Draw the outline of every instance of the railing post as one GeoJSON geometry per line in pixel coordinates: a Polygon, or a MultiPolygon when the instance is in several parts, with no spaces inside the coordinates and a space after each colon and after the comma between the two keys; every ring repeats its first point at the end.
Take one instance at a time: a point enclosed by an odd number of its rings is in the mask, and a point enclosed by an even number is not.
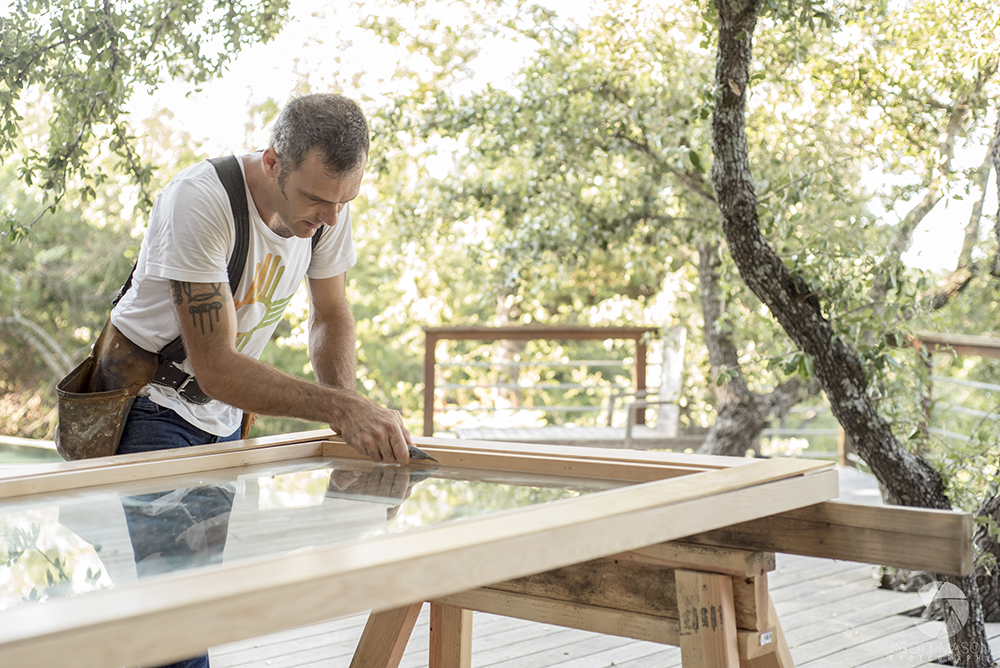
{"type": "Polygon", "coordinates": [[[434,431],[435,378],[436,374],[436,346],[438,339],[438,334],[425,331],[425,354],[423,370],[424,390],[423,423],[423,436],[432,438],[434,431]]]}
{"type": "MultiPolygon", "coordinates": [[[[645,398],[646,380],[647,347],[644,335],[640,334],[636,339],[634,371],[634,380],[637,401],[645,398]]],[[[637,412],[635,424],[640,425],[645,425],[645,410],[640,408],[637,412]]]]}
{"type": "Polygon", "coordinates": [[[930,347],[919,348],[917,352],[920,356],[927,379],[925,390],[921,392],[920,403],[921,407],[922,419],[918,427],[921,431],[922,439],[918,448],[917,454],[924,455],[923,446],[927,444],[930,436],[930,431],[932,423],[933,394],[933,382],[931,378],[933,374],[933,359],[934,349],[930,347]]]}

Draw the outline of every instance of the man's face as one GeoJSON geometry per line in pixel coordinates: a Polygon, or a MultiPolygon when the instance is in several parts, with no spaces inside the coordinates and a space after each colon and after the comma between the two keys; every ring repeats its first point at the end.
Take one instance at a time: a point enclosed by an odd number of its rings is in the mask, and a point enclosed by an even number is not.
{"type": "Polygon", "coordinates": [[[332,178],[327,172],[320,158],[318,149],[313,149],[307,155],[300,167],[294,171],[282,174],[280,160],[277,167],[278,189],[273,199],[273,207],[278,219],[271,226],[277,234],[287,237],[311,238],[322,225],[336,225],[345,206],[358,195],[363,175],[363,167],[341,178],[332,178]]]}

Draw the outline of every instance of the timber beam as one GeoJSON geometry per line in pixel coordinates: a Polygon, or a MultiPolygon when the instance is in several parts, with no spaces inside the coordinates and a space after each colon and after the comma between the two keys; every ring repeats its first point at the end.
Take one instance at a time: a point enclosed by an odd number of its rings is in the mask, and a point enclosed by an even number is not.
{"type": "Polygon", "coordinates": [[[795,510],[684,538],[683,542],[701,545],[786,553],[867,563],[958,576],[970,575],[973,570],[972,532],[973,519],[970,513],[894,506],[869,506],[837,501],[829,501],[795,510]]]}

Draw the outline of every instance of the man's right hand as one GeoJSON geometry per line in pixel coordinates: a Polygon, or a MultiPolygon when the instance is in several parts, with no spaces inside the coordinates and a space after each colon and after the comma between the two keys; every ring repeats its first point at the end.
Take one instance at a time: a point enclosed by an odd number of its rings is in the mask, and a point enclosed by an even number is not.
{"type": "Polygon", "coordinates": [[[413,444],[410,434],[403,424],[401,414],[397,411],[385,408],[360,395],[344,392],[352,397],[342,411],[343,418],[336,424],[331,423],[330,427],[344,438],[347,444],[361,454],[370,458],[375,462],[404,464],[409,461],[408,446],[413,444]]]}

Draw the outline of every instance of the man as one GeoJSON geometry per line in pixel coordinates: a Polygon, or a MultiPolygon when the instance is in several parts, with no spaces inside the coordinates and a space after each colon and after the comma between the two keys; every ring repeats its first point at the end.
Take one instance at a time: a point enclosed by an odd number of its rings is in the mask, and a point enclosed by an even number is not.
{"type": "Polygon", "coordinates": [[[340,95],[311,95],[292,100],[276,121],[267,150],[240,157],[250,212],[250,245],[243,278],[235,296],[230,293],[226,269],[235,239],[233,215],[227,193],[212,166],[205,161],[178,174],[156,200],[131,285],[112,313],[112,323],[135,344],[156,352],[180,334],[188,356],[179,369],[194,380],[181,387],[147,384],[131,409],[119,449],[120,454],[237,439],[243,411],[326,422],[353,448],[377,462],[407,462],[410,438],[399,415],[355,393],[355,324],[345,296],[345,272],[357,261],[351,238],[349,203],[358,195],[369,148],[369,129],[358,104],[340,95]],[[297,379],[257,360],[286,306],[305,275],[310,297],[310,356],[320,385],[297,379]],[[313,249],[311,239],[321,228],[326,229],[313,249]]]}
{"type": "MultiPolygon", "coordinates": [[[[345,272],[357,261],[351,238],[349,202],[358,196],[369,149],[369,129],[358,104],[340,95],[310,95],[292,100],[277,118],[268,149],[238,158],[249,209],[249,246],[243,275],[235,295],[231,293],[227,267],[237,241],[230,198],[214,167],[206,161],[180,172],[157,198],[130,285],[113,310],[110,320],[126,338],[148,351],[159,351],[180,336],[187,356],[179,366],[161,360],[156,382],[145,386],[130,409],[118,450],[119,455],[239,439],[243,411],[325,422],[344,437],[349,446],[376,462],[407,463],[410,438],[399,414],[355,393],[355,325],[345,294],[345,272]],[[299,380],[257,360],[304,276],[310,293],[309,353],[319,384],[299,380]],[[315,245],[311,238],[324,230],[315,245]]],[[[221,559],[233,496],[229,490],[213,486],[123,499],[139,574],[157,572],[221,559]],[[210,540],[196,550],[178,540],[199,526],[215,526],[210,540]],[[166,499],[184,499],[172,515],[163,512],[166,499]]],[[[207,654],[172,665],[188,668],[209,666],[207,654]]]]}

